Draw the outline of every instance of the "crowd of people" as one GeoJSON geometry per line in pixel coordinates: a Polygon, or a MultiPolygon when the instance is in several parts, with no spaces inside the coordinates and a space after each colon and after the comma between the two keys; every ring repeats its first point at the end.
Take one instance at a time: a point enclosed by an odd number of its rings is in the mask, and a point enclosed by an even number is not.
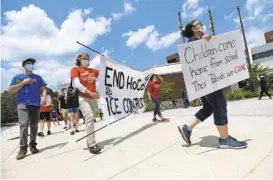
{"type": "MultiPolygon", "coordinates": [[[[8,91],[11,93],[17,93],[17,105],[20,130],[20,140],[19,144],[20,148],[18,155],[16,156],[17,160],[22,159],[26,156],[29,144],[30,152],[34,154],[40,152],[37,148],[36,136],[44,136],[44,124],[47,123],[47,135],[51,135],[51,120],[58,125],[60,124],[58,115],[62,117],[64,124],[64,129],[67,130],[71,129],[70,134],[73,135],[79,132],[79,117],[82,116],[86,129],[86,135],[94,132],[95,115],[97,112],[97,101],[98,95],[96,91],[96,79],[99,75],[99,70],[94,69],[89,67],[90,61],[90,56],[86,53],[81,53],[76,57],[75,65],[70,72],[71,82],[69,88],[63,88],[57,100],[58,107],[54,107],[52,98],[46,89],[47,84],[41,76],[33,73],[36,60],[32,58],[27,59],[22,62],[22,66],[25,70],[25,73],[16,75],[10,83],[8,91]],[[28,129],[30,125],[30,140],[28,144],[28,129]],[[38,133],[38,123],[40,119],[40,127],[38,133]]],[[[219,90],[201,98],[203,107],[195,114],[195,118],[192,123],[179,126],[178,129],[186,143],[190,145],[192,132],[195,127],[206,119],[212,114],[214,115],[214,121],[219,133],[219,141],[218,143],[220,148],[247,148],[247,142],[243,141],[239,141],[229,134],[228,127],[227,104],[223,90],[219,90]]],[[[155,108],[152,120],[154,122],[169,122],[169,120],[162,115],[161,108],[161,90],[160,86],[164,79],[157,75],[153,75],[148,85],[148,99],[153,101],[155,108]]],[[[196,41],[200,39],[205,39],[209,41],[212,37],[204,35],[203,25],[200,21],[194,20],[187,24],[186,28],[181,33],[191,41],[196,41]]],[[[91,154],[98,154],[102,149],[96,144],[95,132],[87,137],[87,146],[91,154]]],[[[184,107],[188,107],[189,103],[186,91],[181,89],[181,95],[183,99],[184,107]]],[[[261,96],[265,93],[269,95],[263,78],[261,76],[260,83],[262,88],[261,92],[261,96]]],[[[101,108],[99,113],[102,120],[103,116],[101,108]]]]}

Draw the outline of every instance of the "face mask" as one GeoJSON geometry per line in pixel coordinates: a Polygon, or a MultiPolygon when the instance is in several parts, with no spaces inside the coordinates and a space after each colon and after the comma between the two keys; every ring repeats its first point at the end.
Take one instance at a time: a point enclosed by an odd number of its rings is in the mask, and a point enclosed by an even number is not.
{"type": "Polygon", "coordinates": [[[32,64],[27,64],[25,68],[27,71],[33,71],[34,69],[34,65],[32,64]]]}
{"type": "Polygon", "coordinates": [[[88,67],[89,65],[89,60],[81,60],[81,65],[85,67],[88,67]]]}

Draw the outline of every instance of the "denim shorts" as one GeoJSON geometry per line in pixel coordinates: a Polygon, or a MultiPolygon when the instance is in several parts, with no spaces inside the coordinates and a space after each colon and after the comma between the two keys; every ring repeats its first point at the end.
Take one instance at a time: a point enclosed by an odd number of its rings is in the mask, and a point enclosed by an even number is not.
{"type": "Polygon", "coordinates": [[[78,113],[79,111],[79,109],[77,108],[68,108],[68,112],[71,113],[78,113]]]}

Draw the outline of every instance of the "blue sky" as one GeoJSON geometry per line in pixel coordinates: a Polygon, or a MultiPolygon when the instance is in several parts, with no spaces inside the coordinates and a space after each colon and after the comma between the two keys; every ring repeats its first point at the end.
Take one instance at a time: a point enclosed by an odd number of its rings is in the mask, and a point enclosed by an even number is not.
{"type": "Polygon", "coordinates": [[[33,57],[38,60],[35,73],[41,74],[48,83],[49,87],[56,88],[56,85],[69,78],[69,69],[73,66],[76,55],[80,52],[89,52],[93,59],[92,66],[97,68],[99,64],[99,57],[74,42],[77,40],[93,48],[106,54],[113,59],[129,66],[135,69],[143,70],[156,65],[166,64],[166,56],[176,52],[177,46],[181,41],[178,31],[178,10],[182,13],[184,25],[191,19],[199,19],[206,25],[208,33],[211,33],[209,27],[209,22],[208,7],[212,10],[217,35],[218,34],[234,30],[239,28],[237,10],[237,5],[241,6],[241,12],[244,20],[248,43],[250,47],[265,44],[264,40],[263,33],[273,29],[273,0],[230,0],[226,1],[214,0],[126,0],[119,1],[115,0],[108,1],[104,0],[68,0],[2,0],[1,19],[2,40],[1,41],[2,50],[1,57],[1,91],[6,90],[9,81],[16,74],[22,72],[21,61],[28,57],[33,57]]]}

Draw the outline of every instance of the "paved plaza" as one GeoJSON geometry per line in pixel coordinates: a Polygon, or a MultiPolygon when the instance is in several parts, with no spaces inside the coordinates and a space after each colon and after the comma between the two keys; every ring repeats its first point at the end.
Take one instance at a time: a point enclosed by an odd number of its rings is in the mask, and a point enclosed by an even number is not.
{"type": "MultiPolygon", "coordinates": [[[[69,131],[63,130],[63,125],[59,126],[52,125],[52,135],[42,137],[38,137],[38,148],[42,151],[38,154],[32,155],[28,151],[28,155],[24,160],[17,161],[15,157],[18,151],[19,135],[19,128],[15,126],[1,131],[1,150],[2,154],[1,163],[1,178],[17,178],[28,179],[33,178],[58,179],[62,178],[69,179],[67,178],[110,179],[146,179],[150,178],[159,179],[175,179],[187,178],[191,179],[198,178],[212,179],[227,178],[261,179],[265,178],[269,179],[273,179],[273,100],[269,100],[265,96],[263,100],[253,99],[229,102],[228,105],[228,110],[230,126],[229,125],[230,134],[241,140],[247,140],[249,145],[247,149],[239,150],[235,150],[229,149],[225,150],[217,148],[217,130],[213,123],[212,116],[193,131],[192,142],[192,146],[188,147],[182,139],[177,129],[177,126],[190,121],[194,114],[200,107],[193,108],[168,110],[162,113],[172,120],[168,123],[151,123],[152,113],[134,114],[127,119],[123,120],[100,131],[96,135],[99,146],[103,148],[102,153],[98,155],[90,154],[86,147],[86,143],[85,139],[77,143],[76,140],[85,135],[85,128],[81,120],[80,132],[73,136],[71,136],[69,131]]],[[[105,125],[106,121],[101,121],[95,124],[97,129],[105,125]]]]}

